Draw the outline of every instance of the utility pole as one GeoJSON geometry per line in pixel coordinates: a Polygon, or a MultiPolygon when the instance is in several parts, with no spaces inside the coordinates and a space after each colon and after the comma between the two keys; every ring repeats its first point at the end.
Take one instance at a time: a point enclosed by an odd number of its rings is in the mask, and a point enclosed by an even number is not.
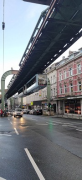
{"type": "Polygon", "coordinates": [[[3,74],[4,72],[4,31],[5,27],[4,16],[4,10],[5,0],[3,0],[3,20],[2,24],[3,36],[3,74]]]}
{"type": "Polygon", "coordinates": [[[51,87],[49,77],[47,80],[47,100],[50,113],[51,116],[51,109],[50,104],[51,92],[51,87]]]}

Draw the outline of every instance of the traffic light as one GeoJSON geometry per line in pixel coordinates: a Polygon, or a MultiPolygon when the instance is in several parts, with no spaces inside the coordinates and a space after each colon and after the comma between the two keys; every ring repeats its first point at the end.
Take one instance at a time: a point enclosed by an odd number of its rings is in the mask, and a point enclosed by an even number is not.
{"type": "Polygon", "coordinates": [[[5,24],[6,23],[2,22],[2,30],[6,29],[5,28],[5,24]]]}
{"type": "Polygon", "coordinates": [[[8,106],[6,102],[5,105],[6,108],[8,106]]]}
{"type": "Polygon", "coordinates": [[[48,105],[49,109],[51,107],[51,103],[49,103],[48,105]]]}

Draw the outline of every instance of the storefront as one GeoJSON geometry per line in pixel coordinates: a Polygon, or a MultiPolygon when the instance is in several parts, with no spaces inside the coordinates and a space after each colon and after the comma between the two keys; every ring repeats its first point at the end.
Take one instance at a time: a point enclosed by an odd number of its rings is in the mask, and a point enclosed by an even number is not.
{"type": "Polygon", "coordinates": [[[41,101],[32,101],[30,105],[31,105],[31,109],[39,109],[37,108],[42,109],[42,105],[41,101]]]}
{"type": "Polygon", "coordinates": [[[81,103],[80,99],[71,99],[69,100],[65,100],[65,113],[79,114],[81,114],[81,103]]]}

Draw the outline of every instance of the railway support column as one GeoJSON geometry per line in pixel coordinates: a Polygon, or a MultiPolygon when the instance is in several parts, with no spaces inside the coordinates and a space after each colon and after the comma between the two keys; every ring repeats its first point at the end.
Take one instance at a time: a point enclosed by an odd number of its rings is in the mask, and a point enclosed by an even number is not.
{"type": "Polygon", "coordinates": [[[18,72],[18,70],[10,70],[8,71],[7,71],[2,75],[1,80],[1,107],[4,112],[5,106],[4,102],[5,100],[5,96],[4,98],[5,94],[5,80],[8,75],[11,75],[19,73],[18,72]]]}
{"type": "Polygon", "coordinates": [[[23,97],[21,97],[21,109],[23,105],[23,97]]]}

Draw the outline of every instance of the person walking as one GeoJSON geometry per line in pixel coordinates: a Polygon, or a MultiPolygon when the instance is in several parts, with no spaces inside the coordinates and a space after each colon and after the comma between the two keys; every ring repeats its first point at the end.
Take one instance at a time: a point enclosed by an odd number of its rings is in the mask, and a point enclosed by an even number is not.
{"type": "Polygon", "coordinates": [[[0,109],[0,114],[2,118],[3,113],[2,109],[0,109]]]}

